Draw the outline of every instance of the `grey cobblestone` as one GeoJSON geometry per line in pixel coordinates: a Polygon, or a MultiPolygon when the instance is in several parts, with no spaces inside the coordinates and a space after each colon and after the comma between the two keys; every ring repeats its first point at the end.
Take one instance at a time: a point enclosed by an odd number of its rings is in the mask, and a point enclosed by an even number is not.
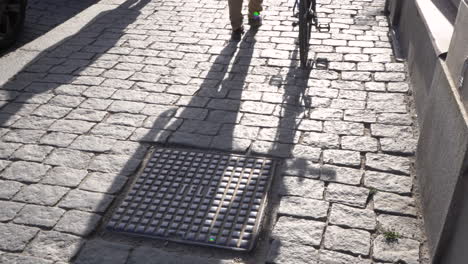
{"type": "Polygon", "coordinates": [[[339,165],[356,166],[360,166],[361,162],[361,158],[359,152],[346,150],[324,150],[323,153],[323,159],[325,163],[335,164],[339,165]]]}
{"type": "Polygon", "coordinates": [[[53,149],[53,147],[46,146],[32,145],[24,145],[16,151],[12,156],[12,158],[17,159],[29,161],[42,162],[45,158],[53,149]]]}
{"type": "Polygon", "coordinates": [[[359,122],[372,123],[376,122],[376,114],[374,111],[370,110],[346,110],[344,113],[344,120],[346,121],[359,122]]]}
{"type": "Polygon", "coordinates": [[[374,196],[374,204],[375,210],[383,212],[394,213],[415,216],[416,214],[416,209],[413,198],[402,196],[395,194],[383,192],[377,192],[374,196]]]}
{"type": "Polygon", "coordinates": [[[70,189],[63,187],[55,186],[39,184],[35,184],[26,186],[19,191],[12,200],[33,204],[52,206],[56,204],[68,191],[70,189]]]}
{"type": "Polygon", "coordinates": [[[380,138],[380,143],[382,151],[389,153],[394,153],[401,154],[399,153],[410,154],[414,154],[416,151],[417,143],[417,139],[409,138],[411,139],[403,138],[380,138]]]}
{"type": "Polygon", "coordinates": [[[80,108],[71,111],[65,118],[70,119],[76,120],[80,120],[94,122],[98,122],[103,120],[107,113],[107,112],[90,109],[80,108]]]}
{"type": "Polygon", "coordinates": [[[324,245],[326,249],[345,251],[350,252],[354,254],[359,254],[364,256],[369,255],[370,250],[371,238],[370,233],[366,231],[354,229],[344,229],[337,226],[328,226],[325,234],[324,241],[324,245]]]}
{"type": "Polygon", "coordinates": [[[330,183],[327,187],[326,193],[325,195],[325,199],[330,202],[336,202],[356,206],[363,208],[365,207],[367,199],[369,194],[369,190],[365,188],[346,185],[333,183],[330,183]]]}
{"type": "Polygon", "coordinates": [[[317,219],[317,220],[326,218],[329,205],[329,203],[324,201],[304,198],[296,197],[284,197],[281,199],[281,203],[279,207],[278,214],[283,215],[298,217],[317,219]]]}
{"type": "Polygon", "coordinates": [[[134,127],[123,126],[119,125],[114,125],[104,124],[103,123],[96,125],[90,132],[90,134],[102,136],[110,138],[121,139],[123,140],[129,138],[131,134],[135,131],[134,127]]]}
{"type": "Polygon", "coordinates": [[[49,129],[49,131],[68,133],[70,133],[83,134],[89,131],[95,124],[95,123],[85,121],[77,120],[58,120],[58,121],[51,125],[49,129]]]}
{"type": "Polygon", "coordinates": [[[0,158],[7,159],[14,153],[16,149],[17,149],[22,145],[20,144],[14,143],[10,143],[0,142],[0,158]]]}
{"type": "Polygon", "coordinates": [[[421,220],[415,218],[399,216],[380,214],[377,218],[378,223],[380,228],[385,231],[392,231],[397,232],[403,237],[414,239],[420,241],[424,240],[424,236],[422,230],[421,220]]]}
{"type": "Polygon", "coordinates": [[[85,191],[81,190],[72,190],[65,196],[63,200],[60,201],[59,206],[60,207],[68,209],[76,209],[91,212],[104,212],[112,201],[113,196],[105,194],[85,191]]]}
{"type": "Polygon", "coordinates": [[[334,166],[328,165],[323,165],[322,170],[320,177],[321,180],[326,181],[342,183],[353,185],[359,185],[363,176],[363,171],[361,170],[343,167],[334,166]]]}
{"type": "Polygon", "coordinates": [[[73,143],[69,146],[72,149],[95,152],[108,152],[116,141],[115,139],[110,139],[102,137],[97,137],[84,135],[76,138],[73,143]]]}
{"type": "Polygon", "coordinates": [[[330,223],[336,225],[346,226],[352,228],[356,228],[363,229],[371,231],[376,228],[376,216],[373,210],[369,209],[360,209],[348,206],[337,204],[333,204],[331,209],[331,213],[329,218],[330,223]]]}
{"type": "Polygon", "coordinates": [[[90,161],[93,156],[92,154],[76,150],[62,149],[55,149],[46,159],[43,163],[54,165],[69,167],[76,169],[82,169],[86,168],[90,161]]]}
{"type": "Polygon", "coordinates": [[[270,248],[267,259],[268,262],[289,264],[302,263],[314,263],[318,258],[318,251],[314,248],[310,246],[300,245],[302,244],[282,242],[278,240],[274,240],[270,248]]]}
{"type": "Polygon", "coordinates": [[[320,148],[312,147],[298,144],[293,147],[292,152],[293,157],[303,159],[308,159],[315,162],[319,161],[320,156],[321,152],[320,148]]]}
{"type": "Polygon", "coordinates": [[[354,150],[352,151],[369,152],[376,152],[378,149],[378,140],[372,137],[362,136],[363,137],[355,136],[343,136],[341,139],[341,144],[343,149],[354,150]]]}
{"type": "Polygon", "coordinates": [[[316,221],[299,219],[294,218],[290,217],[280,217],[273,230],[272,235],[273,239],[277,239],[284,243],[296,243],[304,245],[312,245],[319,246],[321,242],[325,226],[325,223],[316,221]]]}
{"type": "Polygon", "coordinates": [[[0,198],[5,199],[10,199],[17,193],[18,193],[23,185],[23,184],[20,183],[15,181],[8,181],[0,180],[0,198]]]}
{"type": "Polygon", "coordinates": [[[376,172],[372,171],[365,171],[364,184],[367,187],[374,188],[378,190],[403,194],[411,193],[412,187],[412,180],[410,177],[395,175],[387,173],[376,172]]]}
{"type": "Polygon", "coordinates": [[[51,132],[41,138],[40,143],[59,147],[66,147],[79,135],[65,133],[57,132],[51,132]]]}
{"type": "Polygon", "coordinates": [[[9,142],[24,143],[37,143],[39,140],[46,132],[41,130],[18,129],[17,129],[16,130],[12,130],[10,131],[3,137],[3,141],[9,142]]]}
{"type": "Polygon", "coordinates": [[[389,155],[383,154],[374,154],[370,153],[366,155],[366,166],[373,169],[390,172],[396,172],[406,174],[410,174],[410,161],[408,158],[389,155]]]}
{"type": "Polygon", "coordinates": [[[12,220],[23,207],[25,205],[21,203],[12,202],[8,201],[0,201],[0,208],[3,210],[0,210],[0,222],[6,222],[12,220]]]}
{"type": "Polygon", "coordinates": [[[26,205],[19,213],[17,217],[14,220],[15,223],[49,228],[54,226],[60,218],[65,211],[59,208],[34,205],[26,205]]]}
{"type": "Polygon", "coordinates": [[[89,173],[85,180],[81,183],[79,187],[84,190],[96,192],[107,193],[114,194],[121,190],[127,181],[127,178],[124,176],[117,176],[113,174],[107,173],[103,173],[93,172],[89,173]]]}
{"type": "Polygon", "coordinates": [[[374,241],[374,250],[373,257],[378,260],[388,262],[394,262],[403,261],[409,264],[419,264],[419,250],[420,244],[416,241],[409,239],[401,238],[396,242],[390,243],[385,239],[383,235],[379,235],[374,241]]]}
{"type": "Polygon", "coordinates": [[[54,230],[72,234],[80,236],[86,236],[90,234],[97,226],[100,220],[101,220],[101,216],[97,214],[79,211],[77,210],[68,210],[63,216],[55,226],[54,230]]]}
{"type": "Polygon", "coordinates": [[[123,113],[114,113],[116,114],[111,114],[106,120],[106,122],[111,124],[127,126],[138,127],[142,126],[143,122],[146,118],[146,116],[142,115],[123,113]]]}
{"type": "Polygon", "coordinates": [[[74,187],[78,186],[83,179],[88,173],[86,170],[82,170],[65,167],[55,167],[48,171],[46,175],[42,181],[42,183],[53,185],[57,185],[67,187],[74,187]]]}
{"type": "Polygon", "coordinates": [[[39,258],[28,256],[13,254],[4,254],[0,255],[0,263],[3,264],[53,264],[53,261],[51,261],[39,258]]]}
{"type": "Polygon", "coordinates": [[[373,136],[386,137],[394,137],[407,138],[411,138],[413,134],[411,127],[407,126],[398,126],[379,124],[373,124],[371,127],[371,132],[373,136]]]}
{"type": "Polygon", "coordinates": [[[101,240],[94,240],[87,243],[86,244],[80,253],[75,263],[80,264],[90,264],[94,263],[111,264],[125,264],[128,257],[130,253],[130,246],[123,245],[118,243],[114,243],[108,242],[101,240]]]}
{"type": "Polygon", "coordinates": [[[74,236],[53,231],[41,231],[38,235],[25,250],[27,254],[37,257],[58,261],[69,261],[77,252],[80,248],[83,242],[79,237],[74,236]]]}
{"type": "Polygon", "coordinates": [[[28,227],[23,226],[14,224],[4,224],[0,223],[0,232],[3,236],[0,236],[0,250],[10,251],[15,252],[22,251],[26,246],[29,241],[37,234],[39,230],[38,228],[28,227]]]}
{"type": "Polygon", "coordinates": [[[325,133],[307,132],[308,133],[304,133],[303,140],[303,144],[316,147],[325,148],[338,148],[339,146],[339,139],[338,135],[334,134],[325,133]]]}
{"type": "Polygon", "coordinates": [[[363,259],[360,257],[356,257],[341,253],[333,251],[326,250],[322,250],[320,251],[319,260],[318,264],[370,264],[371,260],[367,259],[363,259]]]}
{"type": "Polygon", "coordinates": [[[324,190],[324,186],[323,182],[306,178],[286,176],[282,178],[280,190],[280,195],[294,196],[298,196],[306,198],[323,199],[324,190]]]}
{"type": "Polygon", "coordinates": [[[316,179],[320,177],[320,170],[321,170],[319,165],[309,160],[303,159],[287,159],[284,164],[283,170],[283,174],[286,175],[296,176],[308,178],[316,179]]]}
{"type": "Polygon", "coordinates": [[[14,162],[0,174],[2,178],[6,179],[19,181],[26,182],[30,182],[36,183],[40,181],[46,173],[51,167],[46,165],[43,165],[39,163],[22,161],[14,162]]]}

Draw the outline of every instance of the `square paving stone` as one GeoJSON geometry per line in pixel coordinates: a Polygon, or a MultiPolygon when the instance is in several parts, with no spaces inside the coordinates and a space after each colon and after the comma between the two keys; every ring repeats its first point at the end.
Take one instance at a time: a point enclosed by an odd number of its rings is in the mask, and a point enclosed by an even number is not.
{"type": "Polygon", "coordinates": [[[271,244],[267,259],[267,263],[295,264],[302,263],[317,263],[319,255],[317,250],[313,247],[299,244],[296,243],[284,242],[280,240],[273,240],[272,244],[271,244]]]}
{"type": "Polygon", "coordinates": [[[76,261],[73,263],[80,264],[125,264],[131,249],[130,246],[114,243],[109,242],[101,240],[93,240],[88,242],[87,242],[83,249],[78,256],[76,261]]]}
{"type": "Polygon", "coordinates": [[[66,195],[64,199],[63,198],[57,206],[68,209],[75,209],[92,212],[97,212],[99,213],[104,212],[113,200],[114,196],[106,194],[100,193],[90,192],[76,189],[71,191],[66,195]]]}
{"type": "Polygon", "coordinates": [[[280,186],[280,194],[286,196],[298,196],[306,198],[319,199],[323,199],[325,187],[323,182],[321,181],[306,178],[298,177],[294,177],[284,176],[281,181],[280,186]]]}
{"type": "Polygon", "coordinates": [[[14,181],[6,181],[0,180],[0,198],[3,199],[10,199],[17,193],[18,193],[23,185],[24,184],[14,181]]]}
{"type": "Polygon", "coordinates": [[[108,230],[192,244],[204,245],[243,251],[252,249],[254,245],[265,207],[266,196],[270,186],[274,171],[275,162],[270,159],[257,157],[179,149],[158,148],[152,154],[141,174],[137,177],[131,188],[107,224],[108,230]]]}
{"type": "Polygon", "coordinates": [[[74,257],[83,244],[83,240],[79,237],[62,233],[53,231],[41,231],[37,237],[29,244],[25,251],[28,254],[36,257],[58,261],[69,261],[73,257],[74,257]]]}
{"type": "Polygon", "coordinates": [[[424,239],[424,234],[422,220],[415,218],[401,216],[397,216],[384,214],[381,214],[377,217],[377,221],[382,230],[386,231],[390,231],[394,230],[398,232],[402,237],[423,241],[424,239]]]}
{"type": "Polygon", "coordinates": [[[398,239],[398,241],[391,242],[387,241],[383,235],[379,235],[374,241],[374,246],[373,255],[374,259],[381,261],[396,263],[401,262],[411,264],[419,264],[419,255],[420,243],[414,240],[403,238],[398,239]]]}
{"type": "Polygon", "coordinates": [[[1,175],[3,178],[12,180],[28,182],[35,182],[33,183],[39,182],[46,173],[50,168],[50,166],[44,165],[38,163],[22,161],[18,161],[12,163],[1,175]]]}
{"type": "Polygon", "coordinates": [[[36,235],[39,230],[36,228],[13,224],[4,224],[0,223],[0,250],[13,251],[21,251],[25,248],[27,243],[36,235]]]}
{"type": "Polygon", "coordinates": [[[417,216],[417,211],[414,199],[410,197],[397,195],[397,194],[383,192],[379,191],[373,196],[374,202],[374,208],[376,211],[393,213],[402,214],[413,216],[417,216]]]}
{"type": "Polygon", "coordinates": [[[56,225],[54,229],[63,232],[81,236],[85,236],[91,233],[95,229],[99,222],[101,218],[101,216],[97,214],[79,211],[77,210],[71,210],[66,212],[56,225]]]}
{"type": "Polygon", "coordinates": [[[48,171],[42,182],[43,183],[68,187],[75,187],[79,185],[83,179],[88,173],[86,170],[82,170],[74,169],[66,167],[55,167],[48,171]]]}
{"type": "Polygon", "coordinates": [[[14,254],[4,254],[0,256],[0,264],[53,264],[54,262],[50,260],[47,260],[39,258],[14,254]]]}
{"type": "Polygon", "coordinates": [[[17,201],[34,204],[53,206],[67,193],[69,189],[64,187],[47,185],[39,184],[32,184],[34,185],[29,185],[23,188],[14,198],[15,201],[17,201]]]}
{"type": "Polygon", "coordinates": [[[364,208],[366,206],[366,202],[369,195],[369,189],[365,188],[333,183],[330,183],[327,188],[325,197],[327,201],[332,202],[336,202],[364,208]]]}
{"type": "Polygon", "coordinates": [[[320,252],[318,264],[371,264],[371,260],[367,259],[364,259],[360,257],[356,257],[334,251],[322,250],[320,252]]]}
{"type": "Polygon", "coordinates": [[[277,214],[298,217],[317,219],[326,219],[328,210],[329,206],[329,203],[321,200],[310,199],[306,198],[284,196],[286,197],[282,197],[279,209],[277,214]]]}
{"type": "Polygon", "coordinates": [[[25,204],[20,203],[5,201],[0,201],[0,221],[2,221],[3,222],[12,220],[21,209],[24,205],[25,204]]]}
{"type": "Polygon", "coordinates": [[[113,194],[121,190],[127,181],[127,177],[113,174],[107,173],[92,172],[87,176],[85,180],[81,183],[80,188],[81,189],[94,192],[108,193],[113,194]]]}
{"type": "Polygon", "coordinates": [[[31,161],[42,162],[48,154],[52,151],[53,147],[46,146],[32,145],[24,145],[13,154],[12,158],[16,159],[25,160],[31,161]]]}
{"type": "Polygon", "coordinates": [[[283,242],[298,243],[304,245],[319,246],[322,239],[323,232],[325,227],[325,222],[320,222],[311,220],[299,219],[296,218],[283,216],[284,217],[280,217],[274,228],[272,234],[272,238],[280,240],[283,242]]]}
{"type": "Polygon", "coordinates": [[[345,251],[366,256],[369,255],[370,250],[371,236],[369,232],[361,230],[353,229],[347,229],[341,228],[337,226],[328,226],[325,234],[324,243],[325,248],[332,250],[345,251]]]}
{"type": "Polygon", "coordinates": [[[14,220],[15,223],[43,227],[53,227],[57,222],[63,214],[65,210],[59,208],[34,205],[26,205],[14,220]]]}
{"type": "Polygon", "coordinates": [[[339,204],[333,204],[331,210],[329,218],[330,223],[337,225],[345,226],[353,228],[357,228],[369,230],[374,230],[376,226],[376,216],[373,210],[369,209],[361,209],[343,205],[339,204]]]}

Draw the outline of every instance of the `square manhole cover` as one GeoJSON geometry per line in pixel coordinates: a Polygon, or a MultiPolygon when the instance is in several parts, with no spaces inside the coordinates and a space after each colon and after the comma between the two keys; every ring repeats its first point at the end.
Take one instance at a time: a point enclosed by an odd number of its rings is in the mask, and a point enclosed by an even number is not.
{"type": "Polygon", "coordinates": [[[229,154],[211,153],[198,151],[160,148],[155,150],[143,171],[136,180],[125,198],[116,210],[107,225],[107,229],[114,231],[186,243],[212,246],[237,250],[251,250],[255,242],[266,202],[266,197],[274,172],[274,161],[270,159],[229,154]]]}

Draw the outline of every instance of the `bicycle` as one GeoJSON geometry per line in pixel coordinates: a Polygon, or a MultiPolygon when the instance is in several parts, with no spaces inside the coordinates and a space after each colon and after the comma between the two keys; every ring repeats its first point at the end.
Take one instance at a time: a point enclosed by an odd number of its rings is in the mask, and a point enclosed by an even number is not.
{"type": "Polygon", "coordinates": [[[330,25],[318,23],[316,8],[316,0],[296,0],[293,9],[293,16],[298,18],[299,21],[293,23],[293,27],[299,26],[299,40],[298,38],[299,45],[301,68],[307,68],[312,65],[311,60],[308,60],[309,47],[309,43],[310,39],[312,26],[315,26],[319,32],[326,32],[330,31],[330,25]],[[296,13],[296,7],[299,7],[299,12],[296,13]]]}

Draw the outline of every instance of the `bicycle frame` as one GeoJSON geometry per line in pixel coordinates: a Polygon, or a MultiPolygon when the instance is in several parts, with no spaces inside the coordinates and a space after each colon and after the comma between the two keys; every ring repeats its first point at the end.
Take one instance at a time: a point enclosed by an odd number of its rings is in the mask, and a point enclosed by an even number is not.
{"type": "MultiPolygon", "coordinates": [[[[311,21],[312,21],[312,25],[316,26],[318,25],[316,13],[316,0],[310,0],[310,2],[309,13],[312,14],[311,21]]],[[[296,8],[299,4],[299,1],[301,0],[295,0],[295,2],[293,8],[293,16],[296,17],[298,16],[298,11],[296,14],[296,8]]]]}

